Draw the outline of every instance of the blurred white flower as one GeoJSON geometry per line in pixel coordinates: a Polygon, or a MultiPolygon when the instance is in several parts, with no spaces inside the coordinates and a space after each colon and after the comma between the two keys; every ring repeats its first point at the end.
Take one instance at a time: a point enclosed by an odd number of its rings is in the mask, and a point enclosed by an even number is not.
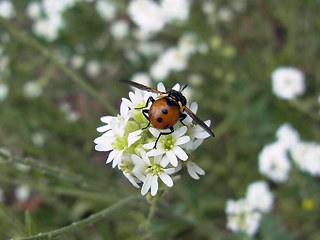
{"type": "Polygon", "coordinates": [[[66,9],[70,7],[75,4],[76,0],[58,0],[60,1],[52,0],[43,0],[42,2],[44,11],[47,16],[58,15],[59,13],[59,15],[66,9]]]}
{"type": "Polygon", "coordinates": [[[101,65],[98,61],[94,60],[89,60],[91,61],[88,61],[86,65],[86,69],[85,69],[88,76],[92,77],[92,78],[96,77],[100,74],[101,70],[101,65]]]}
{"type": "Polygon", "coordinates": [[[39,132],[33,132],[31,135],[31,140],[35,146],[40,147],[42,147],[45,143],[45,138],[43,134],[39,132]]]}
{"type": "Polygon", "coordinates": [[[131,18],[139,27],[142,31],[147,32],[155,32],[161,30],[164,26],[166,22],[166,21],[162,8],[156,3],[150,0],[132,0],[134,1],[130,1],[128,8],[128,13],[131,18]]]}
{"type": "Polygon", "coordinates": [[[195,163],[190,161],[188,161],[187,164],[187,170],[189,174],[192,178],[196,180],[200,179],[199,175],[205,175],[205,171],[201,168],[195,163]]]}
{"type": "Polygon", "coordinates": [[[291,166],[290,162],[288,158],[286,149],[284,145],[279,142],[274,142],[276,143],[269,144],[265,146],[262,150],[259,155],[259,169],[260,173],[265,175],[272,180],[277,183],[281,183],[287,181],[291,166]]]}
{"type": "Polygon", "coordinates": [[[149,74],[144,72],[139,72],[137,73],[136,73],[132,76],[131,81],[137,82],[146,86],[150,86],[151,84],[151,80],[149,74]]]}
{"type": "Polygon", "coordinates": [[[4,83],[0,83],[0,102],[4,100],[5,100],[8,95],[9,89],[8,85],[4,83]]]}
{"type": "Polygon", "coordinates": [[[275,95],[280,98],[285,99],[292,99],[298,96],[303,94],[305,91],[305,77],[303,73],[303,72],[298,69],[291,67],[278,67],[272,74],[272,90],[275,95]]]}
{"type": "Polygon", "coordinates": [[[313,142],[306,142],[302,141],[297,144],[296,144],[294,148],[291,149],[291,155],[293,160],[301,170],[310,174],[313,176],[320,176],[320,144],[313,142]]]}
{"type": "Polygon", "coordinates": [[[109,21],[113,20],[116,16],[117,9],[115,5],[112,2],[103,0],[98,0],[96,3],[95,8],[96,6],[96,10],[98,13],[104,20],[109,21]]]}
{"type": "Polygon", "coordinates": [[[130,155],[135,166],[132,172],[139,180],[143,182],[141,190],[141,194],[144,195],[151,189],[151,196],[155,196],[158,190],[158,178],[160,178],[164,184],[165,184],[169,187],[173,187],[173,180],[169,175],[173,174],[176,170],[173,168],[166,168],[167,162],[163,161],[162,156],[155,156],[151,161],[146,152],[140,150],[141,158],[135,154],[130,155]]]}
{"type": "Polygon", "coordinates": [[[156,55],[160,54],[163,50],[163,45],[160,43],[156,42],[152,42],[144,40],[143,41],[139,41],[137,47],[137,51],[141,54],[147,57],[155,56],[156,55]]]}
{"type": "Polygon", "coordinates": [[[173,21],[177,20],[179,21],[183,21],[187,20],[189,16],[190,2],[189,0],[173,0],[175,1],[169,0],[162,0],[161,2],[161,6],[164,16],[166,19],[166,21],[173,21]]]}
{"type": "Polygon", "coordinates": [[[41,3],[37,1],[33,1],[28,4],[26,9],[26,13],[30,18],[34,20],[38,20],[40,17],[41,19],[42,7],[41,3]]]}
{"type": "Polygon", "coordinates": [[[231,200],[228,200],[226,205],[227,223],[227,228],[234,232],[241,232],[245,233],[250,236],[253,236],[257,231],[259,227],[262,215],[260,212],[254,211],[249,203],[246,199],[233,200],[229,199],[231,200]]]}
{"type": "Polygon", "coordinates": [[[18,186],[15,190],[15,196],[18,201],[23,201],[21,202],[28,200],[31,194],[31,191],[29,186],[25,185],[22,185],[18,186]]]}
{"type": "Polygon", "coordinates": [[[177,48],[168,48],[160,57],[160,61],[164,63],[166,63],[170,70],[181,71],[186,69],[187,65],[187,57],[185,53],[179,50],[181,49],[177,48]]]}
{"type": "Polygon", "coordinates": [[[9,19],[13,18],[15,15],[15,11],[14,6],[12,2],[8,0],[3,0],[1,1],[0,2],[0,17],[6,18],[9,19]]]}
{"type": "Polygon", "coordinates": [[[127,21],[125,20],[118,20],[112,23],[110,31],[112,35],[115,39],[121,39],[126,38],[129,34],[129,25],[127,21]]]}
{"type": "Polygon", "coordinates": [[[63,27],[63,20],[61,16],[62,15],[50,15],[49,17],[35,21],[32,27],[33,32],[37,35],[41,37],[42,37],[48,41],[53,41],[58,37],[60,29],[63,27]]]}
{"type": "Polygon", "coordinates": [[[217,15],[219,19],[219,20],[223,21],[228,22],[232,20],[233,14],[232,10],[228,7],[222,7],[217,11],[217,15]]]}
{"type": "Polygon", "coordinates": [[[285,123],[280,126],[276,133],[276,136],[279,142],[285,146],[288,150],[292,149],[299,141],[300,140],[299,133],[293,128],[291,124],[287,123],[285,123]]]}
{"type": "Polygon", "coordinates": [[[274,199],[273,195],[269,189],[269,187],[267,183],[263,181],[256,181],[258,182],[251,183],[247,188],[246,199],[253,209],[256,210],[266,213],[270,212],[273,206],[274,199]]]}
{"type": "Polygon", "coordinates": [[[180,37],[178,44],[179,51],[187,56],[188,56],[195,53],[197,50],[198,45],[197,42],[197,35],[194,33],[188,32],[180,37]]]}
{"type": "Polygon", "coordinates": [[[74,55],[70,58],[70,62],[71,66],[75,69],[78,69],[82,67],[84,64],[85,60],[83,56],[79,55],[74,55]]]}
{"type": "Polygon", "coordinates": [[[209,16],[214,14],[216,10],[216,6],[214,2],[210,1],[206,0],[208,1],[204,1],[202,5],[202,10],[205,14],[209,15],[209,16]]]}
{"type": "Polygon", "coordinates": [[[150,69],[150,75],[157,81],[161,81],[165,79],[169,76],[170,70],[169,66],[164,62],[162,61],[158,61],[154,63],[153,63],[150,69]]]}
{"type": "Polygon", "coordinates": [[[23,88],[23,92],[25,97],[30,98],[35,98],[41,96],[43,92],[43,89],[41,85],[38,81],[28,81],[24,83],[23,88]]]}

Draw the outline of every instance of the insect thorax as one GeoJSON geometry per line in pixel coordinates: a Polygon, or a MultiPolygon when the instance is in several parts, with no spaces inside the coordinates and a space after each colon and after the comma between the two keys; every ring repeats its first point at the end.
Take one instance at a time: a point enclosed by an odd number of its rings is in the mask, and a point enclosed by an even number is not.
{"type": "Polygon", "coordinates": [[[172,89],[170,90],[169,90],[165,93],[167,93],[169,98],[170,98],[178,103],[179,102],[181,102],[182,106],[185,106],[187,102],[185,97],[179,92],[172,89]]]}

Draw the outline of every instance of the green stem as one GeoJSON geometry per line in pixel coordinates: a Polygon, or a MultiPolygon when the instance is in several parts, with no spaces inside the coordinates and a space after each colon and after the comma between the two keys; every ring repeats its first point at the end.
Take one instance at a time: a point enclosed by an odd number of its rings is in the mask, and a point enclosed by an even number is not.
{"type": "Polygon", "coordinates": [[[71,173],[65,172],[58,168],[49,166],[31,159],[27,159],[11,156],[11,155],[0,150],[0,160],[1,160],[7,163],[14,164],[23,164],[29,166],[34,169],[38,170],[45,174],[58,178],[70,181],[81,186],[81,187],[93,190],[97,190],[100,191],[106,187],[95,181],[88,179],[84,179],[84,177],[82,176],[71,173]]]}
{"type": "Polygon", "coordinates": [[[30,36],[27,32],[24,32],[15,26],[8,20],[4,18],[0,17],[0,21],[15,38],[38,51],[43,57],[49,59],[54,66],[59,69],[67,75],[71,79],[83,89],[92,96],[99,101],[101,105],[105,107],[111,114],[116,115],[117,112],[110,102],[111,102],[101,97],[95,89],[90,86],[87,82],[72,70],[62,63],[56,59],[54,55],[41,44],[36,40],[30,36]]]}
{"type": "Polygon", "coordinates": [[[92,225],[97,222],[102,220],[110,215],[110,214],[119,209],[125,205],[130,203],[134,201],[142,199],[143,198],[139,195],[140,196],[132,196],[124,199],[106,208],[101,211],[90,216],[89,217],[79,221],[73,223],[67,226],[48,232],[43,233],[39,233],[36,235],[27,237],[19,238],[11,238],[11,240],[25,240],[46,239],[51,239],[57,237],[74,232],[87,226],[92,225]]]}

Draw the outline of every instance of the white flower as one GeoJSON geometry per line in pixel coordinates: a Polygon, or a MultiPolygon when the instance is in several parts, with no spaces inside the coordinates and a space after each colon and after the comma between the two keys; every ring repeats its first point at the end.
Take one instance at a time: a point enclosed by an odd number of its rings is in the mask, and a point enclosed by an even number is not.
{"type": "Polygon", "coordinates": [[[313,142],[299,142],[299,143],[295,145],[295,147],[291,149],[291,155],[293,159],[293,161],[297,164],[301,171],[303,171],[309,173],[313,176],[320,176],[320,144],[313,142]]]}
{"type": "Polygon", "coordinates": [[[128,8],[128,13],[131,18],[139,27],[142,31],[147,32],[156,32],[162,29],[166,23],[163,11],[160,6],[156,3],[150,0],[132,0],[134,1],[130,1],[128,8]]]}
{"type": "Polygon", "coordinates": [[[110,31],[112,35],[115,39],[123,39],[128,36],[129,32],[129,25],[127,21],[125,20],[119,20],[113,23],[112,23],[110,31]]]}
{"type": "Polygon", "coordinates": [[[233,14],[230,8],[226,7],[222,7],[218,10],[217,14],[218,18],[222,21],[228,22],[232,20],[233,14]]]}
{"type": "Polygon", "coordinates": [[[55,14],[53,15],[51,15],[46,18],[37,20],[33,25],[32,28],[33,32],[37,35],[41,37],[42,37],[48,41],[53,41],[57,38],[59,34],[59,30],[63,27],[63,20],[61,16],[62,15],[55,14]]]}
{"type": "Polygon", "coordinates": [[[83,56],[79,55],[73,55],[70,60],[70,62],[71,66],[75,69],[77,69],[81,68],[84,64],[85,60],[83,56]]]}
{"type": "Polygon", "coordinates": [[[169,76],[170,70],[169,66],[164,62],[156,61],[157,62],[153,63],[150,69],[150,74],[156,81],[160,81],[165,79],[169,76]]]}
{"type": "Polygon", "coordinates": [[[4,100],[5,100],[5,99],[8,95],[9,89],[8,85],[3,83],[0,83],[0,102],[4,100]]]}
{"type": "Polygon", "coordinates": [[[178,48],[173,47],[168,49],[160,56],[160,57],[159,61],[164,63],[168,66],[170,70],[180,71],[184,70],[187,66],[187,55],[178,48]]]}
{"type": "Polygon", "coordinates": [[[23,88],[23,92],[25,96],[25,97],[30,98],[34,98],[38,97],[43,94],[43,89],[39,82],[35,81],[27,81],[29,82],[24,83],[23,88]]]}
{"type": "Polygon", "coordinates": [[[28,200],[29,196],[30,198],[31,193],[30,188],[26,185],[22,185],[18,186],[15,190],[15,196],[18,201],[24,201],[28,200]]]}
{"type": "MultiPolygon", "coordinates": [[[[188,156],[185,152],[180,146],[190,141],[190,137],[183,135],[187,132],[187,128],[188,127],[184,126],[177,129],[171,134],[162,136],[159,140],[157,144],[157,148],[156,149],[152,149],[155,145],[155,141],[144,145],[144,148],[153,150],[148,152],[148,156],[155,156],[165,154],[163,161],[167,162],[166,163],[170,162],[174,167],[178,166],[178,158],[184,161],[188,160],[188,156]]],[[[152,134],[154,136],[157,138],[159,136],[160,132],[159,130],[150,127],[149,130],[152,134]]]]}
{"type": "Polygon", "coordinates": [[[181,52],[187,56],[188,56],[195,53],[197,50],[197,35],[193,33],[190,32],[183,35],[182,36],[179,40],[178,47],[180,52],[181,52]]]}
{"type": "Polygon", "coordinates": [[[284,182],[288,179],[289,171],[290,173],[291,166],[290,162],[287,156],[287,152],[284,146],[280,142],[276,142],[265,146],[262,150],[259,155],[259,172],[265,175],[275,182],[279,183],[284,182]]]}
{"type": "Polygon", "coordinates": [[[166,19],[166,21],[172,21],[176,20],[181,21],[185,21],[188,19],[189,15],[190,1],[188,0],[173,0],[175,1],[169,0],[162,0],[161,5],[163,13],[166,19]]]}
{"type": "Polygon", "coordinates": [[[271,211],[273,204],[274,198],[272,193],[270,192],[269,187],[267,183],[263,181],[259,181],[252,183],[248,186],[246,195],[246,199],[253,209],[256,210],[266,213],[271,211]]]}
{"type": "Polygon", "coordinates": [[[262,214],[259,212],[254,211],[249,203],[244,199],[243,199],[236,200],[228,200],[226,205],[227,221],[227,228],[234,232],[243,232],[250,236],[253,236],[257,231],[259,227],[262,214]]]}
{"type": "Polygon", "coordinates": [[[0,2],[0,17],[1,17],[9,19],[13,17],[14,17],[15,13],[15,10],[13,5],[11,1],[5,0],[1,1],[0,2]]]}
{"type": "Polygon", "coordinates": [[[121,115],[118,115],[118,117],[111,117],[109,116],[101,118],[101,121],[106,123],[108,125],[97,128],[97,131],[101,132],[105,132],[103,135],[95,139],[94,142],[96,144],[95,149],[98,151],[111,151],[107,159],[106,163],[112,162],[112,166],[113,168],[117,166],[121,163],[123,152],[134,143],[141,138],[140,134],[143,130],[138,130],[125,135],[125,128],[127,124],[130,117],[128,110],[125,105],[122,109],[121,115]]]}
{"type": "Polygon", "coordinates": [[[272,74],[272,90],[274,94],[280,98],[287,99],[292,99],[298,96],[303,94],[305,91],[305,78],[303,72],[302,72],[298,69],[291,67],[278,67],[272,74]]]}
{"type": "Polygon", "coordinates": [[[40,18],[41,17],[41,13],[42,9],[40,2],[33,1],[35,2],[31,2],[27,5],[26,12],[27,14],[31,19],[36,20],[40,18]]]}
{"type": "Polygon", "coordinates": [[[151,196],[155,196],[158,190],[158,178],[160,178],[164,184],[171,188],[173,184],[172,178],[168,175],[174,174],[175,170],[174,168],[167,168],[166,170],[167,163],[163,160],[161,156],[157,156],[150,160],[145,151],[140,151],[141,158],[135,154],[131,154],[132,161],[134,162],[135,166],[132,172],[137,178],[143,182],[142,188],[141,190],[141,194],[144,195],[151,189],[151,196]]]}
{"type": "Polygon", "coordinates": [[[299,133],[293,128],[291,124],[287,123],[285,123],[280,126],[276,133],[276,136],[279,142],[285,146],[288,150],[293,148],[299,141],[300,140],[299,133]]]}
{"type": "Polygon", "coordinates": [[[196,164],[194,162],[188,161],[187,164],[187,170],[189,174],[192,178],[197,180],[200,179],[199,175],[205,175],[205,171],[202,169],[196,164]]]}
{"type": "Polygon", "coordinates": [[[137,73],[132,76],[131,81],[137,82],[144,85],[149,86],[151,85],[151,81],[150,77],[148,73],[140,72],[138,73],[137,73]]]}
{"type": "Polygon", "coordinates": [[[98,0],[96,3],[95,8],[96,6],[96,10],[98,13],[104,20],[109,21],[110,21],[116,17],[116,10],[117,12],[116,6],[109,1],[102,0],[98,0]]]}
{"type": "Polygon", "coordinates": [[[86,66],[86,73],[91,77],[95,77],[99,75],[101,70],[101,66],[99,62],[95,60],[92,60],[88,62],[86,66]]]}

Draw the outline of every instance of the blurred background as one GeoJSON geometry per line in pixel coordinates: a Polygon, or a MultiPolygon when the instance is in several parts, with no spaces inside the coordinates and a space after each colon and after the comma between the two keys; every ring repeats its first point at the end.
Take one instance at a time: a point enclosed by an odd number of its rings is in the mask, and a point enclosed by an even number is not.
{"type": "Polygon", "coordinates": [[[311,153],[314,168],[320,165],[319,143],[320,139],[320,55],[319,42],[320,36],[319,1],[293,1],[202,0],[178,1],[46,0],[0,0],[0,150],[16,157],[15,161],[6,161],[3,154],[0,158],[0,200],[3,204],[0,216],[0,239],[20,237],[54,230],[84,218],[126,197],[140,194],[119,171],[105,164],[106,153],[95,151],[93,140],[100,135],[95,129],[102,125],[99,117],[118,114],[121,99],[128,96],[129,87],[119,83],[120,79],[134,80],[155,88],[160,81],[169,89],[177,83],[189,84],[186,94],[189,102],[196,101],[199,106],[198,115],[204,120],[211,119],[216,138],[207,139],[193,154],[192,159],[207,173],[198,180],[191,179],[185,170],[181,171],[181,177],[159,203],[153,220],[147,231],[140,226],[146,221],[150,205],[144,200],[120,209],[114,214],[94,225],[64,236],[65,239],[320,239],[320,210],[319,171],[314,173],[304,169],[289,156],[291,169],[283,181],[275,181],[259,167],[259,155],[266,145],[277,141],[276,132],[282,124],[288,123],[299,136],[300,142],[311,142],[318,150],[311,153]],[[227,226],[226,203],[228,199],[240,199],[244,197],[248,185],[256,181],[266,181],[274,197],[272,210],[262,216],[255,234],[233,233],[227,226]],[[281,92],[290,91],[290,84],[276,91],[271,74],[280,67],[292,67],[299,70],[303,76],[303,90],[289,99],[281,98],[281,92]]]}

